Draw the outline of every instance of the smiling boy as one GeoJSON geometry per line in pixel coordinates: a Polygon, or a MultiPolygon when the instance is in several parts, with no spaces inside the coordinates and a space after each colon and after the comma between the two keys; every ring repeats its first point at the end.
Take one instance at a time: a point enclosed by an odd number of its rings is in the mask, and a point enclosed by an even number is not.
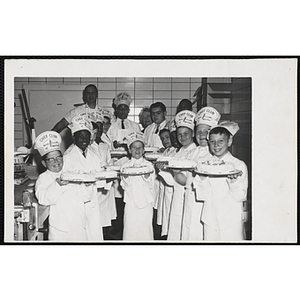
{"type": "Polygon", "coordinates": [[[134,241],[146,241],[153,240],[153,230],[152,226],[153,210],[153,205],[155,199],[153,165],[143,158],[144,150],[144,138],[142,133],[138,132],[131,132],[126,138],[127,144],[132,157],[129,161],[122,166],[121,173],[128,167],[133,167],[148,166],[150,170],[148,174],[143,175],[125,176],[127,175],[121,177],[121,185],[124,190],[124,200],[125,204],[124,215],[124,223],[123,240],[134,241]]]}
{"type": "Polygon", "coordinates": [[[211,241],[239,241],[244,239],[243,217],[243,202],[247,200],[248,176],[247,167],[244,162],[236,158],[230,153],[229,148],[233,142],[233,137],[239,129],[238,124],[233,122],[225,121],[210,130],[208,142],[210,150],[213,155],[213,160],[218,160],[233,163],[236,169],[242,171],[237,174],[224,177],[219,177],[197,176],[194,180],[194,186],[196,190],[196,196],[198,201],[204,201],[203,212],[201,216],[201,220],[204,224],[204,239],[211,241]]]}
{"type": "Polygon", "coordinates": [[[67,182],[60,179],[61,172],[64,164],[63,157],[60,149],[61,139],[60,135],[56,132],[52,131],[47,131],[42,133],[36,138],[35,147],[42,157],[41,163],[48,169],[38,177],[35,187],[36,196],[40,204],[49,206],[49,235],[48,240],[53,241],[67,242],[74,241],[87,241],[87,234],[85,229],[81,220],[82,207],[82,203],[74,198],[74,190],[69,186],[67,182]]]}
{"type": "MultiPolygon", "coordinates": [[[[74,118],[69,126],[73,134],[74,142],[64,153],[64,162],[63,171],[80,172],[101,171],[101,162],[100,157],[93,152],[90,147],[90,139],[93,133],[93,126],[89,119],[84,116],[79,116],[74,118]]],[[[87,230],[88,240],[93,241],[99,241],[103,240],[102,229],[100,219],[100,213],[97,194],[97,188],[96,184],[84,184],[73,183],[72,187],[76,192],[75,197],[84,203],[82,215],[86,230],[87,230]]]]}

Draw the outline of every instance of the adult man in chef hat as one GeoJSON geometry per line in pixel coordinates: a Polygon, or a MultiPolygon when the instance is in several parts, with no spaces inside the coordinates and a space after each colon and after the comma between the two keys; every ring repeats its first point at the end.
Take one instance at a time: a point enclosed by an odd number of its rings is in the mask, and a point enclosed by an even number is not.
{"type": "Polygon", "coordinates": [[[140,131],[139,124],[135,122],[128,119],[128,115],[130,111],[130,105],[132,101],[131,95],[126,92],[120,92],[113,100],[115,107],[116,122],[112,123],[107,133],[108,136],[113,143],[115,149],[125,146],[122,142],[125,136],[131,132],[136,132],[140,131]]]}
{"type": "Polygon", "coordinates": [[[196,116],[196,134],[195,134],[197,142],[200,147],[206,147],[208,146],[207,142],[207,138],[209,130],[213,127],[217,125],[221,117],[220,113],[214,108],[212,107],[202,107],[204,108],[200,109],[196,116]]]}

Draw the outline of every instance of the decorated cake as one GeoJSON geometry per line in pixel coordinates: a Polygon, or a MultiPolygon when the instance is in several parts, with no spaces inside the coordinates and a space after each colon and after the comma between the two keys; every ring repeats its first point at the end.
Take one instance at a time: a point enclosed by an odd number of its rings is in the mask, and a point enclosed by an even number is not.
{"type": "Polygon", "coordinates": [[[187,169],[192,169],[196,167],[196,162],[190,160],[184,159],[179,159],[181,158],[175,159],[177,158],[173,158],[169,161],[168,165],[170,168],[187,169]]]}
{"type": "Polygon", "coordinates": [[[170,156],[165,156],[164,155],[160,156],[158,159],[157,157],[156,163],[164,163],[168,165],[170,160],[174,159],[174,157],[170,156]]]}
{"type": "Polygon", "coordinates": [[[120,157],[125,156],[127,155],[127,151],[125,150],[121,150],[122,149],[118,150],[111,150],[110,153],[112,157],[120,157]]]}
{"type": "Polygon", "coordinates": [[[107,171],[120,171],[121,167],[120,165],[108,165],[104,167],[107,171]]]}
{"type": "Polygon", "coordinates": [[[217,174],[215,175],[222,174],[227,174],[234,173],[236,172],[234,164],[229,162],[226,162],[222,160],[207,160],[209,161],[205,161],[197,165],[197,167],[196,171],[200,173],[207,174],[217,174]]]}
{"type": "Polygon", "coordinates": [[[114,170],[104,170],[106,171],[99,172],[98,171],[95,175],[96,180],[107,179],[113,178],[117,178],[118,176],[118,172],[114,170]]]}
{"type": "Polygon", "coordinates": [[[155,153],[145,153],[144,158],[145,156],[145,159],[152,161],[158,160],[157,159],[162,157],[164,155],[161,153],[153,152],[155,153]]]}
{"type": "Polygon", "coordinates": [[[94,182],[96,179],[96,175],[95,177],[96,172],[84,172],[81,170],[76,170],[74,171],[66,171],[61,174],[61,180],[65,180],[73,182],[94,182]]]}
{"type": "Polygon", "coordinates": [[[154,171],[152,166],[128,166],[130,167],[126,167],[122,169],[121,170],[121,174],[126,175],[139,175],[152,173],[154,171]]]}

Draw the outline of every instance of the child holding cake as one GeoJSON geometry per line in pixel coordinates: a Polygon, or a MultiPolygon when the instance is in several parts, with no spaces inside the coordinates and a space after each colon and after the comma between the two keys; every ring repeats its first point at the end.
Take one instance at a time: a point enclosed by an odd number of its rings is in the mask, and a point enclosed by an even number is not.
{"type": "Polygon", "coordinates": [[[87,239],[87,233],[82,219],[83,203],[77,198],[73,188],[67,182],[60,179],[60,177],[64,163],[62,154],[60,149],[61,137],[57,132],[51,131],[47,131],[40,134],[35,141],[35,146],[42,158],[41,164],[48,169],[38,177],[35,187],[36,196],[40,204],[49,206],[50,210],[49,215],[49,233],[48,240],[53,241],[67,242],[86,241],[87,239]]]}
{"type": "Polygon", "coordinates": [[[143,158],[144,150],[144,138],[142,133],[138,132],[132,132],[125,138],[132,158],[122,166],[121,171],[121,185],[124,190],[124,200],[125,204],[124,213],[124,221],[123,240],[132,241],[148,241],[153,240],[153,229],[152,225],[153,211],[153,206],[155,198],[154,183],[154,171],[152,163],[143,158]]]}
{"type": "Polygon", "coordinates": [[[196,190],[196,197],[198,201],[204,201],[203,211],[201,216],[201,220],[204,224],[204,240],[211,241],[239,241],[244,239],[243,218],[243,201],[247,200],[248,176],[247,168],[244,162],[236,158],[228,151],[233,142],[233,137],[239,129],[238,124],[233,122],[224,121],[210,130],[208,142],[210,150],[213,156],[210,163],[213,174],[218,172],[218,163],[221,165],[233,165],[235,170],[240,170],[240,172],[230,175],[222,177],[214,177],[197,175],[193,182],[196,190]]]}
{"type": "MultiPolygon", "coordinates": [[[[184,199],[185,188],[187,177],[188,171],[182,170],[179,168],[175,168],[170,170],[161,170],[159,174],[163,178],[167,185],[173,186],[174,190],[170,213],[169,230],[167,239],[172,241],[176,241],[181,240],[182,236],[182,222],[184,199]]],[[[182,146],[179,151],[175,155],[172,161],[176,164],[176,160],[189,160],[196,148],[196,144],[193,142],[194,134],[194,127],[195,113],[189,110],[185,110],[178,113],[175,118],[175,122],[177,129],[176,131],[179,142],[182,146]]]]}
{"type": "MultiPolygon", "coordinates": [[[[115,121],[111,125],[107,132],[107,135],[112,143],[113,150],[121,150],[122,153],[126,150],[126,144],[123,139],[131,132],[136,132],[140,131],[140,127],[138,123],[131,121],[128,117],[130,110],[130,105],[132,101],[131,95],[126,92],[121,92],[113,99],[113,103],[114,113],[116,117],[115,121]]],[[[113,223],[114,229],[112,233],[116,239],[121,239],[122,230],[123,222],[124,204],[123,199],[123,190],[120,185],[120,180],[115,180],[113,185],[115,192],[115,199],[117,210],[117,219],[113,223]]],[[[129,160],[127,156],[122,157],[114,158],[114,165],[122,165],[129,160]]]]}
{"type": "MultiPolygon", "coordinates": [[[[73,135],[74,143],[65,151],[64,160],[63,172],[70,173],[74,172],[79,174],[78,177],[80,177],[80,173],[86,173],[97,172],[101,170],[101,161],[98,155],[93,152],[90,147],[90,139],[93,133],[93,129],[92,124],[88,118],[84,116],[73,117],[72,121],[69,125],[73,135]]],[[[102,228],[100,218],[100,213],[97,192],[97,187],[95,183],[75,183],[71,185],[75,192],[74,201],[80,199],[83,204],[83,212],[84,223],[88,236],[88,240],[93,241],[99,241],[103,240],[102,228]]]]}
{"type": "MultiPolygon", "coordinates": [[[[200,241],[203,240],[203,225],[200,221],[200,217],[202,212],[203,206],[203,202],[197,202],[195,198],[195,191],[192,185],[194,173],[188,172],[187,175],[187,179],[185,187],[185,194],[184,211],[182,225],[182,240],[200,241]]],[[[211,107],[204,107],[198,111],[195,119],[196,125],[195,135],[198,146],[191,155],[190,159],[194,161],[200,162],[204,160],[207,160],[212,156],[210,155],[207,141],[210,128],[217,125],[221,117],[219,113],[215,108],[211,107]]]]}

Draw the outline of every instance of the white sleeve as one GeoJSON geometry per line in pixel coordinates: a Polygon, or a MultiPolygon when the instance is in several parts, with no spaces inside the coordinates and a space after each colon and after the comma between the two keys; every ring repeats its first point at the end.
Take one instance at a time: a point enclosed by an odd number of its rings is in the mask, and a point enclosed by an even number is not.
{"type": "Polygon", "coordinates": [[[248,179],[248,173],[246,164],[242,162],[242,163],[237,166],[236,167],[242,171],[242,175],[237,178],[234,182],[231,182],[230,179],[226,179],[229,186],[229,192],[233,199],[238,202],[246,201],[247,199],[248,179]]]}
{"type": "Polygon", "coordinates": [[[37,182],[36,183],[36,189],[35,193],[38,200],[39,204],[44,205],[53,205],[57,203],[57,201],[65,191],[66,187],[64,186],[60,186],[55,180],[51,183],[47,182],[44,178],[38,178],[37,182]]]}

